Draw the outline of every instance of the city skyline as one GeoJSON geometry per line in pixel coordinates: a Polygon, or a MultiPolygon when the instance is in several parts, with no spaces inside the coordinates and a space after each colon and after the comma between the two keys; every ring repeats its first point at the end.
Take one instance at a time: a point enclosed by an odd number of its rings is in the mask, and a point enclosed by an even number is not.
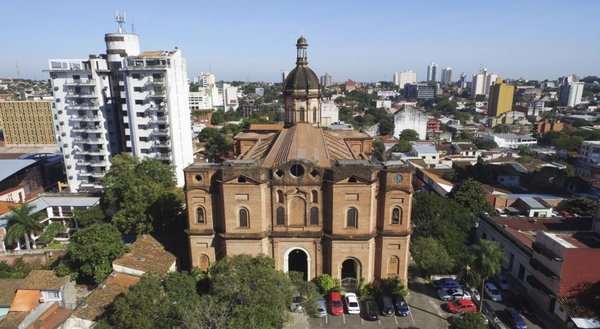
{"type": "Polygon", "coordinates": [[[50,58],[86,58],[90,54],[103,53],[102,35],[116,31],[115,10],[127,12],[127,31],[132,33],[132,25],[142,41],[141,49],[146,51],[179,48],[186,59],[190,79],[202,72],[210,71],[220,80],[280,81],[281,72],[291,70],[295,64],[288,59],[294,55],[293,42],[302,34],[309,42],[308,59],[311,66],[319,76],[329,73],[336,82],[352,79],[356,81],[391,81],[394,72],[415,70],[419,81],[426,81],[426,67],[433,61],[441,67],[451,66],[458,77],[463,71],[469,78],[483,66],[505,78],[552,79],[571,74],[585,75],[600,75],[600,70],[595,63],[600,56],[600,46],[593,45],[594,33],[600,24],[593,16],[600,4],[592,1],[580,1],[573,3],[535,1],[524,3],[513,1],[483,5],[474,1],[414,3],[379,2],[375,5],[357,1],[346,2],[343,7],[338,4],[308,1],[297,7],[294,3],[273,4],[265,1],[216,3],[181,2],[167,7],[162,3],[144,3],[143,7],[132,1],[108,0],[98,9],[85,2],[64,1],[61,8],[52,3],[14,2],[3,4],[3,12],[11,12],[0,25],[6,31],[13,31],[4,35],[5,52],[0,67],[0,77],[46,79],[45,69],[50,58]],[[443,25],[430,22],[448,22],[443,25]]]}

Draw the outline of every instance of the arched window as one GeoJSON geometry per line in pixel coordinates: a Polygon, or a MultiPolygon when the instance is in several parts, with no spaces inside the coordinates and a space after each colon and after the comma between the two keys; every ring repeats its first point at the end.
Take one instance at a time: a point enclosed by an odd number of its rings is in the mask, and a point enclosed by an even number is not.
{"type": "Polygon", "coordinates": [[[392,216],[391,223],[394,224],[402,224],[402,209],[398,207],[394,207],[392,211],[392,216]]]}
{"type": "Polygon", "coordinates": [[[203,207],[198,207],[196,210],[196,223],[201,224],[205,224],[206,222],[205,216],[205,212],[203,207]]]}
{"type": "Polygon", "coordinates": [[[357,228],[358,226],[358,214],[357,209],[353,208],[349,208],[347,211],[347,227],[357,228]]]}
{"type": "Polygon", "coordinates": [[[319,211],[317,207],[312,207],[310,211],[310,225],[319,225],[319,211]]]}
{"type": "Polygon", "coordinates": [[[284,199],[284,194],[282,190],[278,190],[277,193],[277,202],[279,203],[283,203],[284,199]]]}
{"type": "Polygon", "coordinates": [[[239,227],[249,227],[249,214],[247,209],[245,208],[241,208],[239,211],[239,227]]]}
{"type": "Polygon", "coordinates": [[[285,209],[282,207],[278,207],[276,210],[276,225],[285,225],[285,209]]]}
{"type": "Polygon", "coordinates": [[[199,267],[202,271],[207,272],[210,265],[210,262],[209,257],[205,254],[201,254],[199,257],[199,267]]]}
{"type": "Polygon", "coordinates": [[[318,201],[318,192],[316,190],[312,190],[311,195],[312,200],[310,200],[314,203],[317,203],[318,201]]]}
{"type": "Polygon", "coordinates": [[[387,271],[388,275],[395,275],[399,274],[399,259],[397,256],[393,256],[389,258],[388,262],[387,271]]]}

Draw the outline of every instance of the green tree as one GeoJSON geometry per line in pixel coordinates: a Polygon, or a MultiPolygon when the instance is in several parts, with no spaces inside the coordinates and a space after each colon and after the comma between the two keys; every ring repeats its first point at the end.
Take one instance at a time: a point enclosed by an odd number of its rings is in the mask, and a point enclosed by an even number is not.
{"type": "Polygon", "coordinates": [[[114,326],[118,328],[143,329],[160,328],[173,328],[179,322],[172,310],[173,301],[163,287],[160,276],[153,274],[145,274],[138,283],[132,286],[128,292],[122,297],[115,301],[113,307],[113,312],[109,317],[109,322],[114,326]]]}
{"type": "Polygon", "coordinates": [[[14,261],[13,265],[8,265],[5,261],[0,262],[0,279],[23,279],[36,267],[26,262],[20,257],[14,261]]]}
{"type": "Polygon", "coordinates": [[[67,231],[67,229],[62,223],[58,222],[54,222],[50,224],[44,229],[44,231],[39,237],[37,241],[40,243],[46,244],[46,245],[51,243],[59,234],[68,232],[67,231]]]}
{"type": "Polygon", "coordinates": [[[207,140],[203,153],[206,158],[213,162],[221,162],[226,159],[233,150],[233,142],[227,137],[221,134],[207,140]]]}
{"type": "Polygon", "coordinates": [[[382,135],[393,134],[395,126],[392,118],[383,118],[383,119],[379,121],[379,135],[382,135]]]}
{"type": "Polygon", "coordinates": [[[452,199],[465,208],[472,214],[477,214],[480,212],[491,212],[493,208],[486,198],[486,193],[479,182],[469,179],[461,184],[456,184],[448,195],[449,198],[452,199]]]}
{"type": "Polygon", "coordinates": [[[101,198],[101,206],[105,214],[111,215],[111,223],[123,233],[145,234],[157,229],[164,228],[165,223],[170,223],[179,218],[183,205],[182,201],[175,187],[175,178],[172,166],[167,165],[151,159],[140,160],[128,154],[124,153],[112,158],[111,163],[111,168],[102,180],[104,188],[104,193],[101,198]],[[174,213],[165,213],[163,209],[169,209],[174,213]],[[165,204],[171,201],[175,204],[165,204]]]}
{"type": "Polygon", "coordinates": [[[587,217],[590,217],[594,215],[598,206],[598,204],[594,201],[585,197],[575,197],[564,202],[564,206],[562,208],[567,210],[570,214],[576,214],[587,217]]]}
{"type": "Polygon", "coordinates": [[[374,140],[372,144],[372,149],[373,157],[380,161],[383,161],[384,159],[385,147],[384,143],[380,140],[374,140]]]}
{"type": "Polygon", "coordinates": [[[403,140],[399,140],[390,150],[390,152],[398,152],[405,153],[411,151],[412,147],[412,145],[409,141],[403,140]]]}
{"type": "Polygon", "coordinates": [[[316,285],[321,295],[324,296],[331,291],[341,291],[341,284],[339,279],[331,277],[329,274],[324,273],[317,277],[313,278],[312,282],[316,285]]]}
{"type": "Polygon", "coordinates": [[[451,318],[450,325],[450,329],[485,329],[489,327],[484,323],[482,316],[477,313],[467,312],[461,314],[460,317],[455,317],[451,318]]]}
{"type": "Polygon", "coordinates": [[[419,139],[419,135],[418,134],[415,130],[409,129],[404,129],[406,130],[402,130],[399,136],[399,140],[404,141],[416,141],[419,139]]]}
{"type": "Polygon", "coordinates": [[[411,243],[410,248],[411,254],[422,274],[426,277],[435,274],[446,274],[450,273],[455,263],[446,250],[444,246],[442,246],[438,240],[432,237],[417,238],[411,243]]]}
{"type": "Polygon", "coordinates": [[[74,210],[74,216],[80,228],[87,227],[92,225],[106,222],[106,217],[101,208],[100,205],[95,205],[84,210],[74,210]]]}
{"type": "Polygon", "coordinates": [[[112,270],[112,261],[117,258],[123,255],[128,249],[123,242],[119,232],[113,225],[107,224],[95,224],[86,228],[78,230],[71,238],[67,249],[67,253],[56,271],[60,274],[66,274],[71,273],[79,280],[84,282],[101,283],[112,270]]]}
{"type": "Polygon", "coordinates": [[[8,229],[6,233],[6,239],[8,243],[14,243],[19,242],[21,238],[24,238],[26,250],[31,249],[30,236],[31,234],[42,230],[43,226],[38,220],[39,216],[37,213],[33,213],[33,206],[26,202],[17,208],[11,207],[11,212],[7,219],[8,229]]]}
{"type": "Polygon", "coordinates": [[[210,127],[206,127],[199,132],[197,136],[199,141],[202,142],[206,142],[213,138],[214,138],[218,135],[222,135],[221,134],[218,129],[210,127]]]}
{"type": "Polygon", "coordinates": [[[293,285],[296,290],[300,295],[302,299],[301,305],[304,313],[312,317],[316,317],[318,314],[318,310],[316,302],[316,298],[320,296],[317,286],[313,282],[309,281],[305,281],[303,277],[303,273],[291,271],[287,273],[293,285]]]}
{"type": "MultiPolygon", "coordinates": [[[[484,297],[484,285],[486,281],[496,273],[500,271],[501,265],[505,257],[504,251],[496,241],[486,240],[480,240],[469,254],[470,260],[467,265],[481,281],[481,291],[482,300],[484,297]]],[[[481,312],[481,307],[479,311],[481,312]]]]}
{"type": "Polygon", "coordinates": [[[220,299],[209,295],[204,295],[199,298],[195,299],[190,307],[183,311],[182,316],[183,327],[190,329],[229,329],[228,322],[232,314],[234,302],[220,299]]]}
{"type": "Polygon", "coordinates": [[[218,300],[233,302],[231,315],[227,321],[227,326],[233,328],[280,328],[286,320],[286,313],[291,303],[294,289],[290,279],[285,273],[275,270],[274,261],[271,257],[261,255],[254,257],[247,255],[238,255],[222,259],[210,268],[209,272],[210,280],[210,294],[218,300]]]}

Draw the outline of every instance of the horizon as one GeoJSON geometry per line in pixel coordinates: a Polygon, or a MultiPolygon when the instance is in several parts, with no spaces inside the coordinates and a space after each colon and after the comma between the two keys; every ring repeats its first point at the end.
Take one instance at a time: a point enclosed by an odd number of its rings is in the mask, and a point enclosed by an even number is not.
{"type": "Polygon", "coordinates": [[[592,42],[600,24],[594,17],[600,4],[590,0],[567,3],[556,1],[507,2],[486,4],[470,1],[416,3],[399,3],[388,1],[369,3],[350,1],[343,5],[308,1],[299,6],[294,3],[273,4],[266,1],[215,3],[186,2],[182,5],[166,7],[156,3],[148,3],[141,7],[134,1],[107,0],[102,8],[115,8],[92,17],[81,15],[93,7],[89,4],[70,0],[58,6],[50,3],[14,2],[4,4],[4,12],[13,12],[0,24],[7,32],[18,27],[19,33],[6,34],[4,42],[7,46],[0,67],[0,76],[5,77],[46,80],[48,60],[56,58],[87,58],[91,54],[105,54],[104,34],[116,32],[115,11],[125,12],[127,16],[126,31],[139,36],[141,51],[181,49],[186,62],[189,81],[202,72],[212,72],[218,81],[247,81],[280,82],[282,72],[295,68],[295,42],[300,35],[307,37],[309,66],[320,76],[328,72],[336,83],[351,79],[358,82],[392,81],[393,72],[416,71],[418,81],[426,80],[427,65],[434,61],[438,66],[438,81],[443,67],[453,67],[453,82],[464,72],[468,80],[483,67],[505,79],[554,80],[561,76],[575,74],[581,77],[599,75],[600,70],[595,63],[600,56],[600,46],[592,42]],[[511,54],[523,54],[517,58],[511,54]],[[545,19],[557,17],[555,21],[545,19]]]}

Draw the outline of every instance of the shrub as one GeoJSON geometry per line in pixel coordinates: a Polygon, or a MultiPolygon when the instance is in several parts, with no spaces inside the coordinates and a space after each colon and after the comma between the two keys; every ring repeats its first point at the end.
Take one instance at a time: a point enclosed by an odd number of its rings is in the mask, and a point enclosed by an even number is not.
{"type": "Polygon", "coordinates": [[[332,291],[337,291],[337,292],[341,291],[341,284],[338,278],[333,278],[327,274],[323,274],[315,278],[311,281],[318,287],[319,293],[323,296],[332,291]]]}

